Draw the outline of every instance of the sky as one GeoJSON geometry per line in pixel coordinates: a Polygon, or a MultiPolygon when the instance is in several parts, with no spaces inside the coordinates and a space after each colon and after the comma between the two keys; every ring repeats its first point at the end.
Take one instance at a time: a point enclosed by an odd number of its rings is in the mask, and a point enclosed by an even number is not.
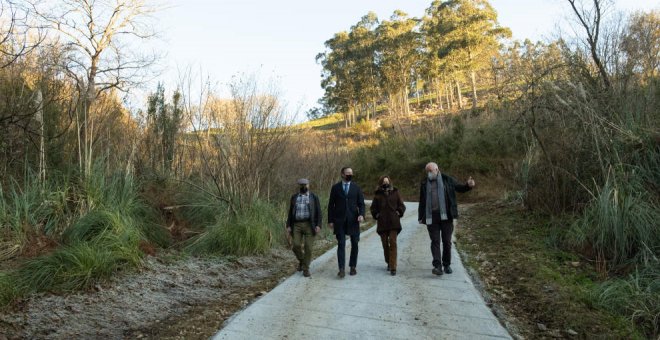
{"type": "MultiPolygon", "coordinates": [[[[164,55],[159,65],[162,73],[152,84],[146,84],[146,89],[155,88],[157,81],[163,82],[168,90],[174,88],[182,71],[189,67],[207,76],[215,83],[221,95],[226,95],[226,85],[235,74],[257,74],[260,78],[274,80],[290,111],[300,111],[297,120],[304,119],[304,111],[316,105],[323,92],[320,86],[321,68],[315,61],[316,54],[324,51],[324,42],[340,31],[347,30],[369,11],[375,12],[379,19],[388,19],[397,8],[412,16],[421,17],[432,0],[342,0],[324,1],[302,0],[160,0],[165,7],[154,15],[156,28],[161,38],[153,43],[154,49],[164,55]]],[[[551,38],[559,25],[565,27],[570,8],[566,0],[490,0],[491,4],[497,12],[500,25],[511,28],[514,39],[545,40],[551,38]]],[[[656,9],[660,8],[658,0],[616,0],[615,9],[626,11],[656,9]]]]}

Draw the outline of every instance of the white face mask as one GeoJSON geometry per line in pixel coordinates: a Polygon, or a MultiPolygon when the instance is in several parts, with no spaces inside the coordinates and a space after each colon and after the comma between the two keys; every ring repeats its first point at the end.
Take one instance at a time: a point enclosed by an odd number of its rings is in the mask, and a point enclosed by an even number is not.
{"type": "Polygon", "coordinates": [[[437,174],[436,174],[432,172],[428,172],[427,175],[429,180],[435,180],[437,178],[437,174]]]}

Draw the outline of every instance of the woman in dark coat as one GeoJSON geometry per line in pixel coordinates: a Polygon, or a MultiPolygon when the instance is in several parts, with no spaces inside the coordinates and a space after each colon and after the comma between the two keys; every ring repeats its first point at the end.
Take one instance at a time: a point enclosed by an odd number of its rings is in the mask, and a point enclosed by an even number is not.
{"type": "Polygon", "coordinates": [[[370,210],[373,218],[377,220],[377,233],[380,235],[383,247],[385,260],[387,264],[387,268],[391,273],[391,275],[396,275],[397,263],[397,237],[402,229],[400,219],[403,215],[406,208],[400,195],[398,189],[394,188],[388,176],[381,176],[378,182],[378,188],[376,189],[370,210]]]}

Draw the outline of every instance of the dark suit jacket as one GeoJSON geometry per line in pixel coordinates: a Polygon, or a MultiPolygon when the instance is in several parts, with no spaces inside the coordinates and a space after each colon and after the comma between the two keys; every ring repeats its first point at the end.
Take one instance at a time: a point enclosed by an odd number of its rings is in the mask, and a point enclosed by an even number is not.
{"type": "MultiPolygon", "coordinates": [[[[446,204],[448,205],[448,212],[450,220],[458,218],[457,202],[456,197],[456,192],[464,193],[472,189],[466,184],[460,183],[454,178],[441,173],[442,178],[445,189],[446,204]]],[[[427,191],[426,185],[429,179],[426,179],[421,182],[420,189],[420,196],[418,210],[418,221],[421,220],[423,224],[426,218],[426,200],[427,196],[426,189],[427,191]]]]}
{"type": "Polygon", "coordinates": [[[334,223],[334,233],[344,233],[350,235],[355,235],[360,233],[359,223],[357,220],[359,215],[365,217],[365,206],[363,193],[359,186],[353,182],[350,183],[348,195],[344,193],[342,181],[332,186],[329,199],[328,210],[328,223],[334,223]]]}
{"type": "MultiPolygon", "coordinates": [[[[312,232],[315,233],[314,228],[317,226],[321,227],[322,219],[322,212],[320,206],[320,201],[317,195],[309,191],[310,201],[309,205],[310,211],[310,220],[312,228],[312,232]]],[[[295,221],[295,212],[296,200],[298,196],[298,193],[292,195],[290,199],[290,203],[287,218],[287,227],[292,228],[295,221]]]]}

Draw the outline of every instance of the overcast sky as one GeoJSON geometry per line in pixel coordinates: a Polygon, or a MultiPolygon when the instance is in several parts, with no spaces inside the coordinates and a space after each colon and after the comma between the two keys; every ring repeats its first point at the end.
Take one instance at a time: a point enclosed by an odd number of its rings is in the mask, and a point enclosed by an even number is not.
{"type": "MultiPolygon", "coordinates": [[[[298,108],[302,111],[314,106],[323,93],[320,84],[320,66],[315,63],[315,56],[324,50],[323,43],[337,32],[347,30],[369,11],[375,12],[381,20],[389,18],[394,10],[400,9],[415,17],[421,17],[432,0],[341,0],[325,1],[303,0],[161,0],[167,8],[156,14],[157,28],[162,38],[154,47],[165,54],[160,67],[165,70],[159,79],[170,91],[175,85],[180,69],[190,66],[205,73],[218,83],[218,88],[222,90],[233,74],[258,72],[262,77],[275,79],[290,109],[298,108]]],[[[566,0],[490,0],[498,14],[499,24],[511,28],[515,39],[543,40],[552,36],[559,25],[565,25],[569,8],[566,0]]],[[[625,11],[658,8],[658,2],[654,0],[619,0],[615,2],[616,9],[625,11]]],[[[155,83],[147,85],[147,90],[155,87],[155,83]]]]}

